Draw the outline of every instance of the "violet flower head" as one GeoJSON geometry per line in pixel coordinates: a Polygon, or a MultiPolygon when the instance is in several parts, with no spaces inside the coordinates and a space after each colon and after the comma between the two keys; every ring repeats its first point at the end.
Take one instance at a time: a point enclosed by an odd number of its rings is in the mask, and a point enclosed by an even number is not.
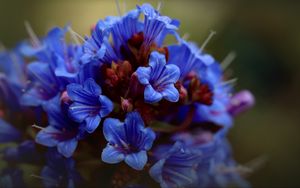
{"type": "Polygon", "coordinates": [[[102,153],[102,160],[107,163],[113,164],[118,163],[124,160],[129,166],[137,170],[142,170],[146,163],[148,159],[147,155],[147,151],[152,147],[153,142],[155,138],[155,133],[149,128],[145,128],[144,123],[141,117],[138,112],[132,112],[127,114],[125,121],[126,122],[122,122],[117,119],[109,118],[104,121],[103,133],[105,138],[108,142],[102,153]]]}

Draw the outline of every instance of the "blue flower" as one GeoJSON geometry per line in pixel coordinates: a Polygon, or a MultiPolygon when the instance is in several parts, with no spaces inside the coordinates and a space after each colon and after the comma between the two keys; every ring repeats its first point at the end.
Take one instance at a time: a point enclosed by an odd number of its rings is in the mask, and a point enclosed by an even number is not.
{"type": "Polygon", "coordinates": [[[29,77],[31,81],[27,87],[27,89],[23,95],[21,99],[22,104],[28,106],[37,106],[42,105],[56,96],[60,91],[60,85],[61,85],[59,81],[56,77],[54,73],[49,64],[44,63],[40,62],[34,62],[29,64],[27,68],[29,76],[29,77]]]}
{"type": "Polygon", "coordinates": [[[109,45],[104,44],[108,44],[108,40],[110,32],[110,24],[104,21],[100,20],[96,25],[93,31],[92,30],[92,35],[90,38],[86,38],[86,40],[83,45],[83,52],[84,52],[81,57],[81,59],[84,64],[92,62],[97,62],[101,61],[104,56],[109,45]]]}
{"type": "Polygon", "coordinates": [[[68,84],[67,89],[68,95],[73,102],[73,103],[69,108],[69,114],[72,119],[77,122],[82,123],[84,120],[86,124],[86,132],[92,133],[98,126],[102,118],[108,115],[113,109],[113,104],[110,99],[103,95],[101,95],[101,89],[94,80],[90,78],[84,82],[83,86],[79,84],[68,84]]]}
{"type": "Polygon", "coordinates": [[[2,170],[0,174],[0,187],[6,187],[13,188],[26,187],[25,180],[24,182],[23,175],[23,171],[18,168],[11,167],[7,167],[2,170]]]}
{"type": "Polygon", "coordinates": [[[47,152],[46,156],[47,162],[46,166],[44,166],[41,172],[41,176],[43,179],[44,186],[47,188],[58,187],[66,187],[70,188],[79,187],[82,185],[83,180],[80,174],[76,171],[75,166],[75,161],[71,158],[65,158],[56,151],[51,149],[47,152]]]}
{"type": "Polygon", "coordinates": [[[79,75],[85,68],[81,65],[80,58],[82,54],[82,47],[77,45],[71,44],[67,44],[65,40],[66,34],[69,28],[68,27],[62,28],[56,27],[49,31],[46,37],[42,39],[41,46],[36,50],[28,50],[31,49],[25,46],[27,45],[23,45],[23,50],[28,55],[32,56],[36,59],[27,66],[29,77],[30,82],[27,87],[25,92],[22,97],[22,104],[29,106],[38,106],[42,105],[53,98],[59,93],[65,90],[66,85],[70,83],[78,82],[79,75]]]}
{"type": "Polygon", "coordinates": [[[183,80],[189,73],[194,72],[201,78],[201,79],[206,77],[202,75],[202,71],[206,71],[207,66],[208,66],[215,62],[215,61],[212,56],[209,55],[201,52],[201,51],[197,46],[196,44],[190,42],[186,42],[186,41],[182,39],[177,39],[179,40],[179,44],[173,45],[168,46],[169,56],[169,58],[168,63],[177,65],[180,69],[181,73],[180,76],[180,80],[183,80]]]}
{"type": "Polygon", "coordinates": [[[197,170],[197,184],[203,187],[227,187],[233,184],[239,187],[249,187],[249,185],[239,174],[237,170],[237,165],[232,157],[232,153],[230,145],[226,139],[226,136],[228,132],[228,128],[223,128],[214,134],[208,131],[200,130],[192,133],[180,133],[172,137],[173,141],[178,141],[182,142],[185,146],[194,151],[202,152],[201,160],[198,161],[197,170]]]}
{"type": "Polygon", "coordinates": [[[149,128],[145,128],[143,121],[138,112],[132,112],[127,114],[125,122],[121,122],[117,119],[109,118],[104,121],[103,133],[105,138],[108,142],[102,153],[102,160],[107,163],[113,164],[118,163],[124,160],[129,166],[137,170],[142,170],[145,165],[147,161],[147,152],[152,146],[153,142],[155,138],[155,133],[149,128]]]}
{"type": "Polygon", "coordinates": [[[19,110],[20,108],[20,98],[22,94],[22,90],[24,87],[26,82],[27,76],[25,72],[25,64],[23,58],[20,54],[18,47],[15,50],[9,51],[0,50],[0,106],[3,102],[7,108],[11,110],[19,110]]]}
{"type": "Polygon", "coordinates": [[[0,143],[4,143],[11,142],[19,141],[21,138],[21,132],[0,118],[0,143]]]}
{"type": "Polygon", "coordinates": [[[162,188],[183,187],[195,186],[198,178],[196,169],[202,154],[199,151],[195,152],[188,149],[180,142],[176,142],[169,150],[163,150],[164,154],[163,154],[161,159],[152,166],[149,172],[151,176],[155,181],[159,183],[162,188]]]}
{"type": "Polygon", "coordinates": [[[150,58],[149,63],[149,67],[139,67],[136,72],[139,82],[143,85],[145,85],[144,98],[147,103],[154,103],[158,102],[163,98],[171,102],[177,102],[179,99],[179,93],[177,89],[176,89],[174,85],[179,78],[180,72],[179,68],[175,65],[166,65],[166,61],[165,56],[156,52],[152,52],[150,58]]]}
{"type": "Polygon", "coordinates": [[[36,142],[45,146],[50,147],[57,147],[58,152],[67,157],[71,157],[74,152],[77,146],[79,140],[83,138],[85,132],[80,124],[73,121],[69,118],[65,108],[62,107],[60,103],[59,97],[57,96],[44,106],[44,110],[45,110],[48,116],[49,125],[45,128],[39,131],[35,138],[36,142]]]}
{"type": "Polygon", "coordinates": [[[37,164],[41,162],[42,158],[40,153],[36,150],[36,146],[34,141],[32,140],[26,140],[21,143],[16,147],[6,147],[2,152],[4,160],[15,163],[21,162],[19,163],[26,163],[37,164]]]}
{"type": "Polygon", "coordinates": [[[176,32],[179,26],[179,21],[177,20],[173,20],[170,18],[166,16],[161,16],[159,12],[153,8],[150,4],[143,4],[142,6],[138,6],[138,9],[143,13],[145,17],[144,22],[144,28],[143,30],[145,39],[144,44],[148,45],[149,47],[154,41],[159,47],[162,44],[167,34],[172,34],[177,35],[176,32]]]}
{"type": "Polygon", "coordinates": [[[94,29],[90,38],[87,38],[84,44],[84,53],[81,59],[84,63],[95,62],[102,62],[110,64],[113,61],[123,60],[127,58],[127,55],[131,53],[131,48],[129,44],[132,37],[140,35],[142,40],[138,41],[140,50],[138,50],[140,54],[148,56],[148,52],[153,45],[154,44],[160,48],[167,34],[177,35],[176,31],[179,25],[179,21],[170,19],[169,17],[163,16],[149,4],[144,4],[141,6],[137,6],[137,9],[130,11],[125,15],[121,17],[115,17],[111,16],[99,21],[94,29]],[[113,45],[108,40],[111,35],[113,45]],[[144,20],[139,19],[141,14],[143,14],[144,20]]]}
{"type": "Polygon", "coordinates": [[[198,179],[198,183],[206,187],[228,187],[232,185],[239,187],[247,188],[251,187],[247,181],[242,178],[238,169],[238,164],[233,160],[232,153],[230,145],[225,137],[223,136],[217,137],[212,145],[209,146],[211,150],[209,155],[208,153],[207,159],[202,161],[199,165],[197,169],[198,179]]]}
{"type": "Polygon", "coordinates": [[[243,90],[233,95],[230,100],[230,104],[228,110],[231,115],[235,116],[247,110],[253,106],[255,102],[255,99],[253,95],[250,91],[246,90],[243,90]]]}

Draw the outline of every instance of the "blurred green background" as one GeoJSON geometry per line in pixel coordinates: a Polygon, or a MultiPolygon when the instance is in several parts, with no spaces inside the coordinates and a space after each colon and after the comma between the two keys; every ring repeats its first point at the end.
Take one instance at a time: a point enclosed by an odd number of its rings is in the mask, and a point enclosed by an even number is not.
{"type": "MultiPolygon", "coordinates": [[[[237,57],[230,67],[233,77],[238,77],[237,90],[246,88],[252,90],[257,100],[255,108],[237,118],[235,127],[231,131],[230,136],[236,159],[242,164],[260,156],[267,156],[267,162],[248,178],[254,187],[300,187],[298,177],[300,166],[300,112],[299,108],[300,102],[300,73],[300,26],[299,22],[300,14],[300,4],[295,1],[235,1],[213,0],[194,1],[164,0],[162,4],[162,14],[181,20],[180,34],[189,34],[189,40],[196,41],[200,46],[211,30],[216,30],[217,34],[206,47],[206,51],[214,55],[217,60],[222,61],[230,51],[236,51],[237,57]]],[[[70,22],[74,30],[82,35],[89,35],[89,28],[100,19],[108,15],[117,15],[115,1],[91,0],[0,0],[0,41],[8,48],[12,48],[19,41],[27,37],[24,25],[25,20],[29,21],[38,35],[44,35],[49,28],[56,25],[63,26],[70,22]]],[[[147,1],[131,0],[120,0],[121,9],[132,9],[138,2],[142,3],[147,1]]],[[[159,1],[148,1],[156,7],[159,1]]]]}

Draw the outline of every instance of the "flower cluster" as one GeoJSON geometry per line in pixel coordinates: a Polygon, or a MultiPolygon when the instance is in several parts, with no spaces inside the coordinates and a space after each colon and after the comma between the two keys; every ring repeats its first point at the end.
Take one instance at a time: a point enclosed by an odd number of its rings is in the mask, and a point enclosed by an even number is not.
{"type": "Polygon", "coordinates": [[[179,187],[225,187],[233,184],[245,187],[250,186],[239,174],[238,165],[233,159],[226,135],[232,126],[234,117],[254,105],[254,98],[248,90],[234,94],[231,82],[226,82],[223,68],[215,59],[196,45],[181,38],[178,32],[179,21],[162,15],[149,4],[144,4],[122,16],[110,17],[100,21],[91,29],[91,35],[84,38],[79,37],[69,26],[62,28],[54,28],[41,38],[36,37],[29,27],[30,39],[22,42],[12,51],[1,50],[0,58],[0,143],[15,142],[16,146],[9,145],[0,151],[4,161],[7,161],[8,167],[2,171],[0,184],[18,187],[26,184],[22,179],[22,169],[11,163],[18,164],[28,163],[45,166],[40,169],[40,174],[31,175],[42,180],[45,187],[74,187],[91,183],[94,174],[99,174],[100,181],[111,180],[107,185],[116,187],[141,186],[146,182],[150,185],[159,185],[166,188],[179,187]],[[178,41],[174,44],[166,44],[165,40],[166,36],[172,36],[178,41]],[[81,170],[75,168],[76,163],[83,169],[85,176],[80,175],[81,170]],[[70,35],[74,42],[67,42],[66,35],[70,35]],[[96,165],[88,166],[95,163],[93,159],[97,159],[96,165]],[[12,181],[17,178],[21,181],[12,181]]]}

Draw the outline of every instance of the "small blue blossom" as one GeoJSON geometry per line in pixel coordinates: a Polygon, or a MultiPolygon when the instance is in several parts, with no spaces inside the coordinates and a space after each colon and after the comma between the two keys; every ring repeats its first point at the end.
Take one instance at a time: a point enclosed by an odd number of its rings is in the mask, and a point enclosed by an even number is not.
{"type": "Polygon", "coordinates": [[[144,128],[144,122],[138,112],[132,112],[127,114],[125,121],[126,122],[122,122],[117,119],[109,118],[104,121],[103,133],[105,138],[108,142],[102,153],[102,159],[104,162],[113,164],[118,163],[124,160],[129,166],[137,170],[142,170],[145,165],[147,161],[147,152],[152,146],[153,142],[155,138],[155,133],[149,128],[144,128]]]}
{"type": "Polygon", "coordinates": [[[58,187],[66,187],[70,188],[81,187],[81,182],[82,184],[83,180],[80,174],[76,171],[75,166],[75,161],[71,158],[65,158],[56,151],[51,149],[47,152],[46,156],[47,162],[46,166],[44,166],[41,172],[41,176],[43,179],[44,186],[47,188],[58,187]]]}
{"type": "Polygon", "coordinates": [[[81,57],[81,61],[85,64],[91,62],[98,62],[104,57],[107,48],[105,44],[109,43],[108,42],[109,33],[110,29],[110,25],[107,23],[103,21],[99,21],[96,25],[92,33],[92,35],[90,38],[86,38],[86,41],[84,42],[83,49],[83,54],[81,57]]]}
{"type": "Polygon", "coordinates": [[[206,71],[206,67],[210,65],[215,61],[212,56],[209,55],[201,52],[201,51],[197,46],[196,44],[190,42],[186,42],[186,41],[182,39],[177,39],[179,40],[179,44],[172,45],[168,46],[169,54],[169,58],[168,63],[177,65],[180,69],[181,74],[180,75],[180,80],[183,80],[189,73],[194,72],[201,78],[205,78],[202,74],[203,71],[206,71]]]}
{"type": "Polygon", "coordinates": [[[141,6],[138,6],[138,9],[143,13],[145,17],[144,22],[144,34],[145,40],[144,44],[150,46],[152,42],[154,42],[159,46],[162,44],[167,34],[172,34],[176,36],[176,31],[178,28],[179,24],[180,24],[178,20],[173,20],[170,18],[166,16],[161,16],[159,12],[153,8],[150,4],[145,3],[141,6]]]}
{"type": "Polygon", "coordinates": [[[78,82],[78,78],[80,73],[82,72],[84,68],[80,61],[80,57],[82,56],[82,47],[77,45],[71,44],[67,44],[65,40],[66,34],[68,27],[62,28],[56,27],[49,31],[46,37],[42,39],[40,46],[35,50],[30,50],[30,47],[23,45],[24,54],[32,56],[36,59],[28,65],[27,69],[29,76],[29,83],[22,97],[22,104],[28,106],[37,106],[44,105],[48,101],[54,98],[56,95],[65,90],[66,85],[70,83],[78,82]]]}
{"type": "Polygon", "coordinates": [[[30,82],[26,90],[21,99],[22,104],[28,106],[36,106],[43,105],[45,102],[50,100],[57,95],[60,91],[60,85],[61,85],[59,81],[56,77],[49,64],[38,62],[32,62],[34,63],[30,63],[27,67],[29,77],[31,81],[30,82]]]}
{"type": "Polygon", "coordinates": [[[165,149],[159,151],[164,152],[161,156],[164,156],[152,166],[149,172],[151,176],[155,181],[159,183],[162,188],[183,187],[195,186],[197,182],[198,177],[197,176],[197,171],[196,171],[199,160],[201,160],[201,153],[192,151],[187,148],[180,142],[176,142],[166,153],[165,149]]]}
{"type": "Polygon", "coordinates": [[[113,104],[110,99],[103,95],[101,95],[101,89],[94,80],[90,78],[84,82],[83,86],[79,84],[71,84],[67,86],[68,95],[73,102],[69,109],[69,114],[74,121],[81,123],[85,120],[86,126],[86,131],[90,133],[94,132],[94,131],[98,126],[102,118],[108,115],[113,109],[113,104]]]}
{"type": "Polygon", "coordinates": [[[160,47],[162,44],[167,34],[169,34],[177,36],[176,30],[177,30],[179,25],[179,21],[170,18],[166,16],[161,16],[159,12],[153,8],[150,4],[145,4],[136,7],[138,8],[131,11],[121,17],[108,16],[105,20],[100,20],[95,27],[90,38],[87,38],[84,44],[84,53],[81,59],[82,59],[83,63],[96,62],[104,62],[109,64],[113,61],[117,62],[118,60],[126,58],[123,53],[125,50],[127,53],[131,51],[128,42],[134,35],[142,34],[144,40],[140,42],[142,47],[141,51],[146,52],[143,50],[149,50],[153,44],[154,44],[160,47]],[[144,21],[139,18],[142,13],[144,17],[144,21]],[[111,35],[113,45],[108,40],[111,35]]]}
{"type": "Polygon", "coordinates": [[[84,135],[84,131],[81,124],[75,122],[68,118],[67,112],[61,106],[60,101],[58,96],[53,99],[46,105],[44,106],[44,110],[47,112],[49,120],[49,125],[45,128],[39,131],[39,132],[36,136],[36,142],[45,146],[52,147],[57,147],[58,152],[67,157],[71,157],[75,150],[77,146],[78,142],[84,135]]]}
{"type": "Polygon", "coordinates": [[[23,172],[21,169],[12,167],[6,167],[8,168],[4,168],[0,173],[0,187],[17,188],[21,187],[25,187],[26,188],[26,185],[23,176],[23,172]]]}
{"type": "Polygon", "coordinates": [[[230,185],[236,185],[239,187],[249,187],[249,185],[239,174],[237,168],[237,164],[232,157],[232,153],[230,145],[225,137],[228,132],[228,128],[223,128],[214,134],[208,131],[200,130],[193,133],[180,133],[172,137],[173,141],[178,141],[182,142],[185,146],[194,151],[198,151],[203,153],[202,158],[198,163],[197,170],[197,180],[198,184],[205,188],[212,187],[227,187],[230,185]]]}
{"type": "Polygon", "coordinates": [[[25,64],[23,58],[20,53],[18,46],[15,50],[9,51],[1,50],[0,48],[0,106],[2,102],[3,103],[10,109],[15,110],[19,110],[20,108],[20,98],[22,94],[22,90],[24,87],[26,82],[27,76],[25,72],[25,64]]]}
{"type": "Polygon", "coordinates": [[[1,152],[3,155],[3,159],[6,161],[16,163],[26,163],[37,164],[41,162],[42,158],[41,154],[37,151],[35,142],[32,140],[25,140],[16,147],[8,147],[4,148],[1,152]]]}
{"type": "Polygon", "coordinates": [[[11,125],[6,122],[2,119],[0,117],[0,143],[4,143],[11,142],[19,141],[21,138],[21,132],[11,125]]]}
{"type": "Polygon", "coordinates": [[[152,52],[150,58],[149,63],[149,67],[139,67],[136,72],[139,82],[143,85],[145,85],[144,98],[147,103],[154,103],[158,102],[163,98],[171,102],[177,102],[179,99],[179,93],[177,89],[176,89],[174,85],[179,78],[180,74],[179,68],[175,65],[166,65],[166,61],[165,56],[156,52],[152,52]]]}

